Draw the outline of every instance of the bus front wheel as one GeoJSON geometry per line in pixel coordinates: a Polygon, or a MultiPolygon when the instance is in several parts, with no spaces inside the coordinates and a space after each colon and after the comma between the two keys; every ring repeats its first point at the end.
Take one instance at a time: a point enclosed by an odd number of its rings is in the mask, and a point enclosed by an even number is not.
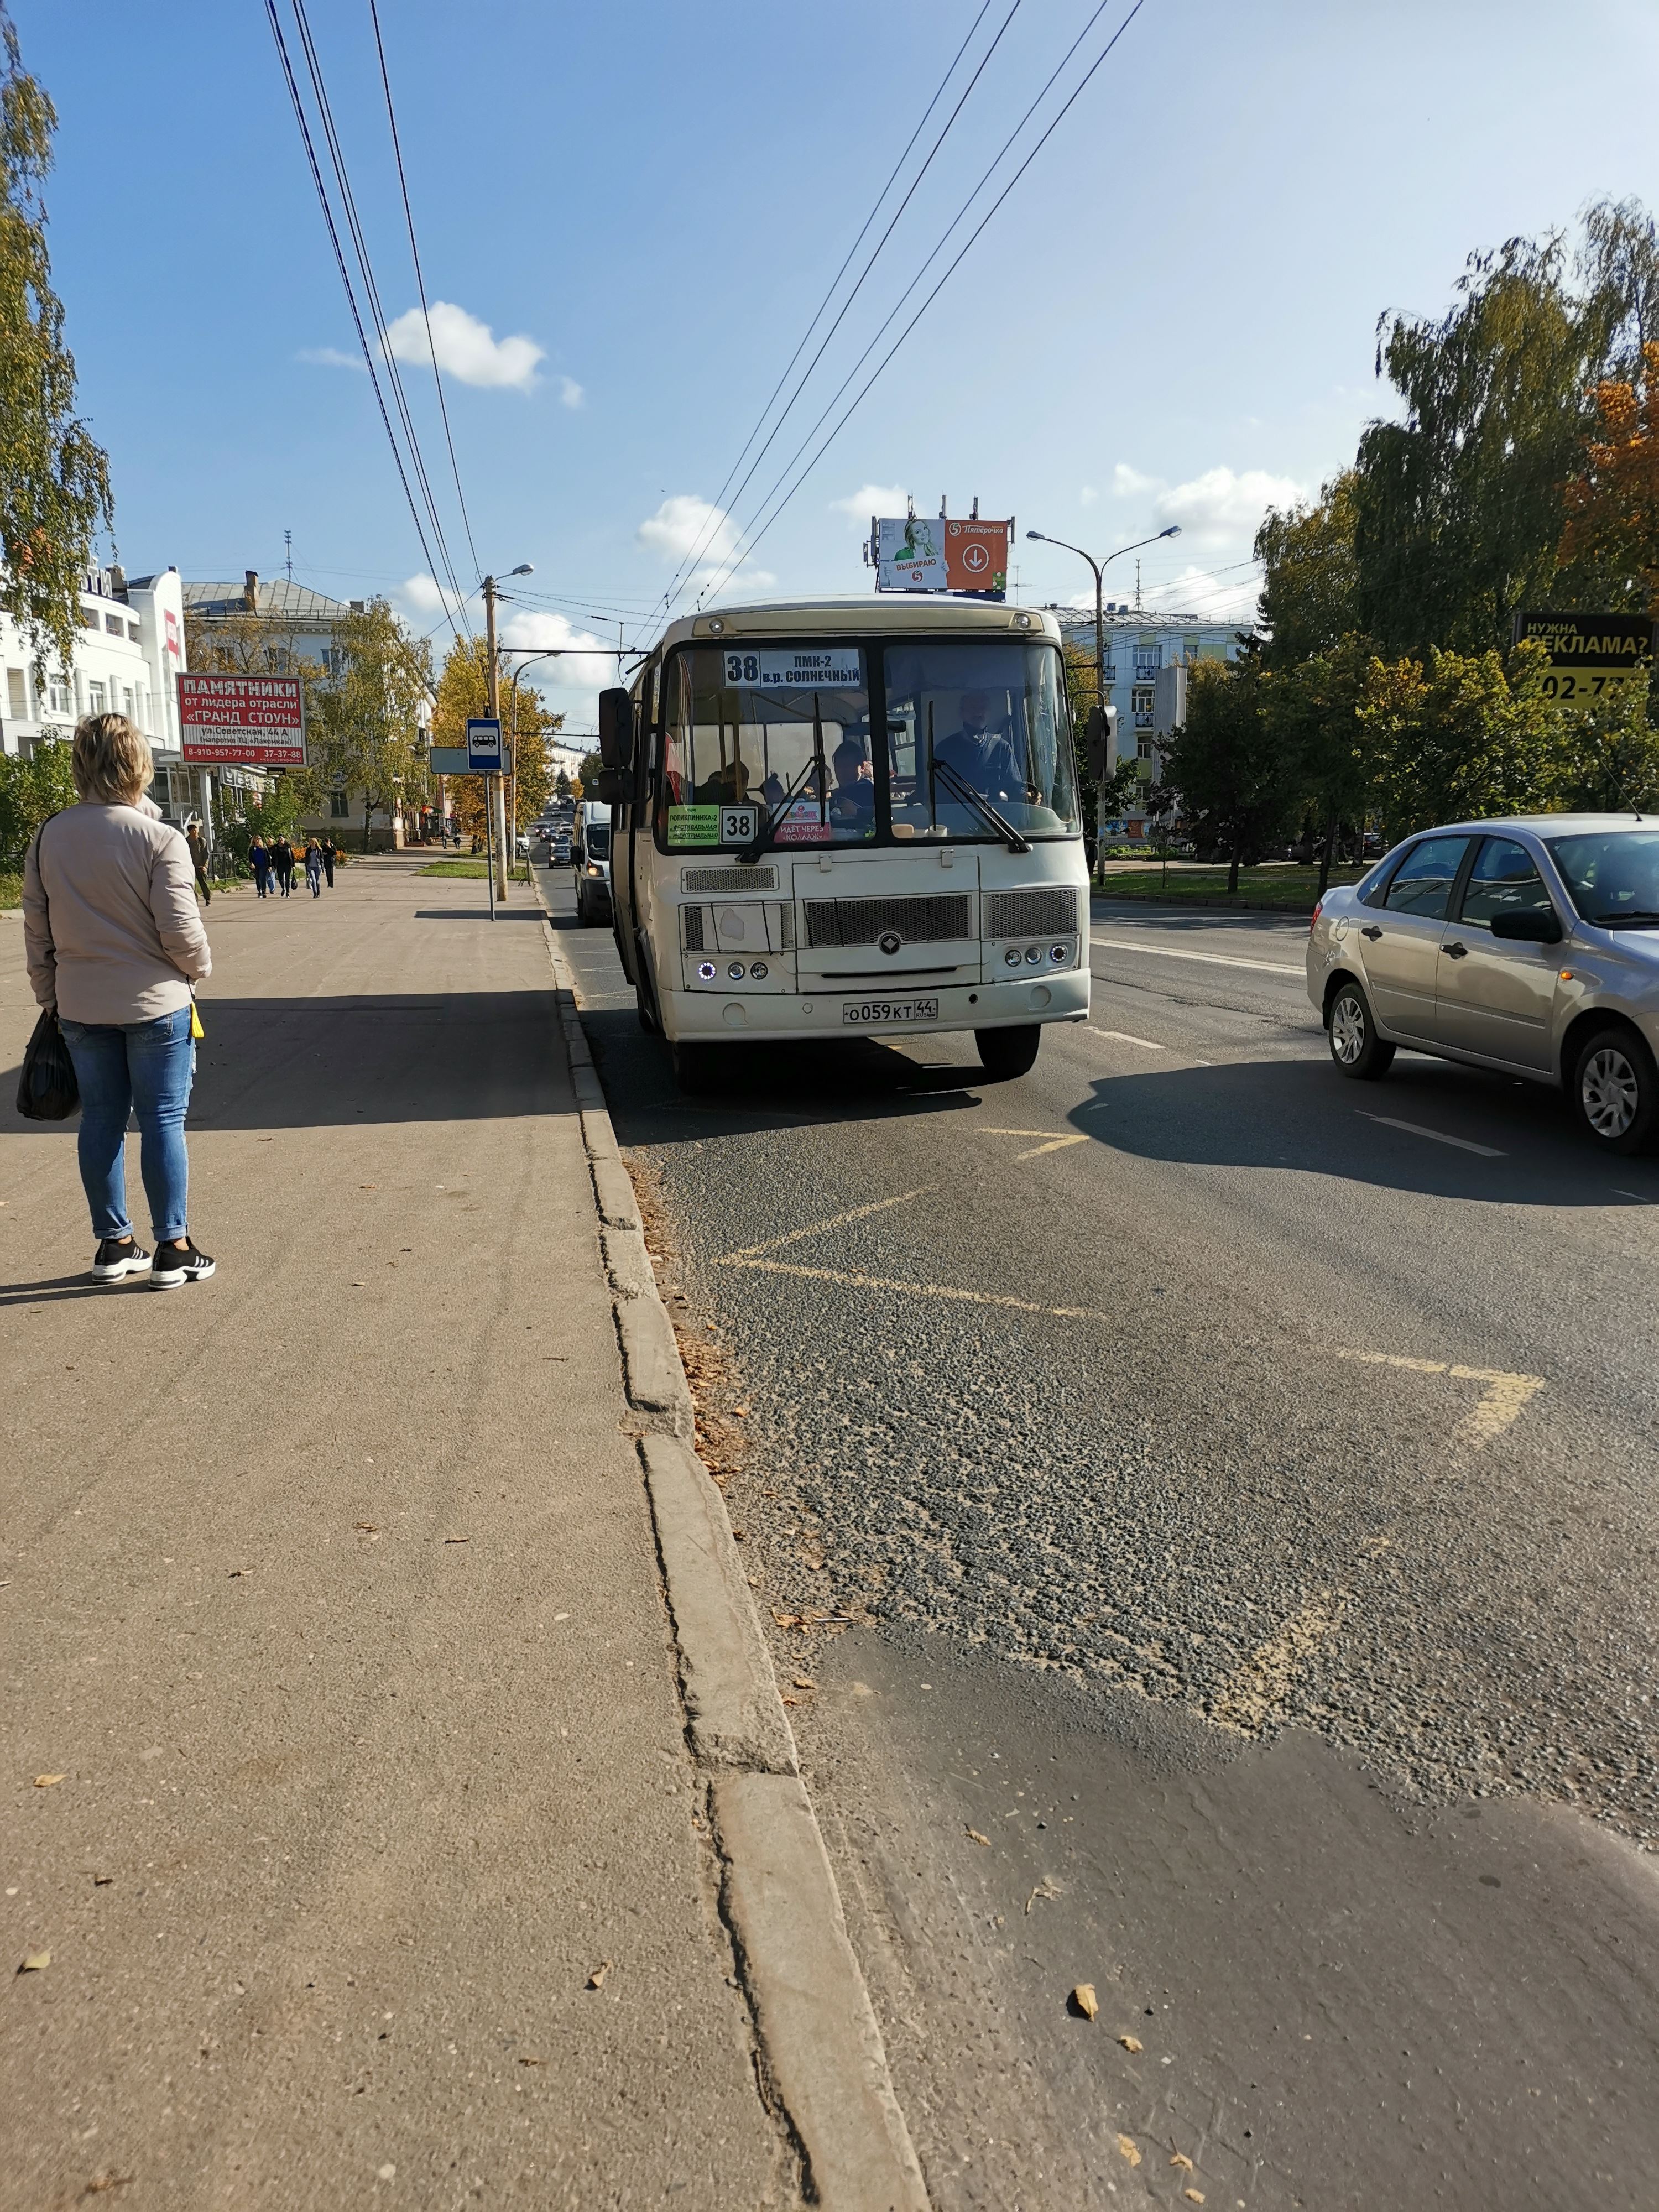
{"type": "Polygon", "coordinates": [[[1012,1079],[1028,1073],[1036,1060],[1042,1036],[1041,1024],[1030,1024],[975,1030],[975,1043],[985,1071],[994,1079],[1012,1079]]]}

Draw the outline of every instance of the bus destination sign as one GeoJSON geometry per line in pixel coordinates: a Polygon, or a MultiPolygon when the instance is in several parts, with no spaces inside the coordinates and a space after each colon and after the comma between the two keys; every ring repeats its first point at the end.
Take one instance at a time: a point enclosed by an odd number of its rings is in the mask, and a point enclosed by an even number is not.
{"type": "Polygon", "coordinates": [[[306,763],[303,694],[300,677],[290,675],[243,676],[214,673],[180,672],[177,677],[181,759],[186,763],[206,765],[236,763],[263,768],[303,768],[306,763]]]}

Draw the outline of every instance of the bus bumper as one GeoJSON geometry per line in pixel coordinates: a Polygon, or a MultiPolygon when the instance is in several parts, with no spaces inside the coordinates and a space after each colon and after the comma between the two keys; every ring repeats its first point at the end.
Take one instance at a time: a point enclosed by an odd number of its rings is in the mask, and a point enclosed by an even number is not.
{"type": "Polygon", "coordinates": [[[1090,1009],[1090,973],[1086,967],[1031,980],[940,987],[923,981],[908,987],[899,976],[886,989],[842,994],[780,992],[750,994],[659,990],[664,1029],[669,1039],[731,1042],[916,1036],[1085,1019],[1090,1009]],[[847,1018],[846,1008],[896,1001],[936,999],[939,1009],[937,1018],[875,1023],[847,1018]]]}

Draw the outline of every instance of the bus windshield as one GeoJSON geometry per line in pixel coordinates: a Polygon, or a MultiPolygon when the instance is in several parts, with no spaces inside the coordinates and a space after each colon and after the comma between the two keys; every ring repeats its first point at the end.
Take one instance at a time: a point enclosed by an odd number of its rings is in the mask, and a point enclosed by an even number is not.
{"type": "Polygon", "coordinates": [[[993,834],[981,811],[969,803],[960,787],[969,787],[1014,829],[1030,836],[1073,834],[1079,830],[1073,742],[1060,654],[1051,644],[992,639],[893,644],[884,650],[892,835],[896,838],[965,837],[983,840],[993,834]]]}
{"type": "Polygon", "coordinates": [[[672,659],[664,709],[665,751],[658,833],[670,848],[747,843],[789,802],[772,839],[780,845],[868,842],[876,835],[875,798],[865,655],[860,648],[832,644],[809,647],[759,646],[695,647],[672,659]]]}

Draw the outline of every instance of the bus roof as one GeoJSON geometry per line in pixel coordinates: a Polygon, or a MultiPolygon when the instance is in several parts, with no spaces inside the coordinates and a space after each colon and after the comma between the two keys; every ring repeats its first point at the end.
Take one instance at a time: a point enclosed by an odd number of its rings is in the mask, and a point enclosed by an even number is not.
{"type": "Polygon", "coordinates": [[[735,638],[878,632],[901,635],[919,632],[1012,633],[1061,642],[1054,613],[975,597],[929,593],[867,594],[720,607],[674,621],[659,642],[658,652],[692,640],[714,643],[735,638]]]}

